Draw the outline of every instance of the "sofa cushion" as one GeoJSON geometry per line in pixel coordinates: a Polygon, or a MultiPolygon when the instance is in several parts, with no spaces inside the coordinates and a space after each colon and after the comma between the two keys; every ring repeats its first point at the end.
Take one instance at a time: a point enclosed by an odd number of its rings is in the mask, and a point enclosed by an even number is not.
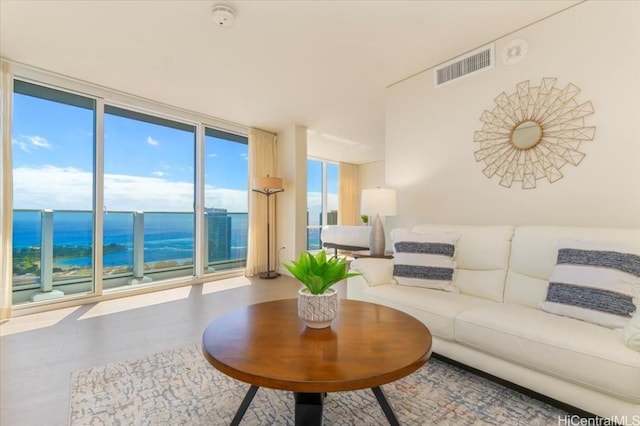
{"type": "Polygon", "coordinates": [[[391,231],[394,250],[394,264],[393,275],[398,284],[412,286],[458,292],[458,289],[453,286],[453,280],[456,268],[453,258],[455,251],[455,246],[460,234],[454,232],[442,233],[416,233],[403,229],[395,229],[391,231]]]}
{"type": "Polygon", "coordinates": [[[367,288],[363,294],[363,300],[392,307],[412,315],[424,323],[433,335],[448,340],[454,340],[454,319],[460,312],[486,304],[494,304],[494,302],[460,294],[416,287],[396,285],[383,285],[367,288]]]}
{"type": "Polygon", "coordinates": [[[546,313],[540,310],[513,304],[494,304],[480,306],[460,313],[455,320],[455,338],[459,343],[500,358],[594,389],[636,402],[640,402],[640,354],[626,346],[619,332],[582,321],[546,313]]]}
{"type": "Polygon", "coordinates": [[[493,226],[421,224],[413,227],[411,231],[420,233],[435,232],[458,232],[460,237],[456,245],[456,252],[454,258],[457,268],[453,284],[461,293],[499,302],[503,301],[504,288],[514,227],[506,225],[493,226]]]}
{"type": "Polygon", "coordinates": [[[541,304],[541,309],[551,313],[567,316],[612,328],[623,328],[637,310],[634,299],[640,296],[640,256],[631,252],[628,248],[616,245],[567,239],[561,241],[558,249],[557,262],[549,282],[546,298],[541,304]]]}

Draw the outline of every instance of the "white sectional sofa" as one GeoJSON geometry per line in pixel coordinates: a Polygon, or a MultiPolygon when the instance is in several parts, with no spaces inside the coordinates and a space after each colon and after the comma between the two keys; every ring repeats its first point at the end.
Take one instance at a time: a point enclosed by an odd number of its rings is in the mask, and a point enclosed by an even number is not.
{"type": "Polygon", "coordinates": [[[609,328],[589,322],[543,311],[540,304],[546,299],[550,278],[556,267],[559,244],[566,239],[612,244],[628,247],[636,254],[640,253],[640,230],[628,229],[533,226],[470,226],[418,225],[410,231],[417,234],[446,233],[452,232],[458,235],[453,259],[456,265],[453,281],[456,291],[446,291],[409,285],[399,285],[394,278],[394,260],[363,258],[352,261],[351,270],[363,274],[347,280],[347,297],[390,306],[415,316],[429,328],[433,336],[433,352],[587,412],[622,423],[640,424],[640,315],[637,311],[625,329],[609,328]]]}

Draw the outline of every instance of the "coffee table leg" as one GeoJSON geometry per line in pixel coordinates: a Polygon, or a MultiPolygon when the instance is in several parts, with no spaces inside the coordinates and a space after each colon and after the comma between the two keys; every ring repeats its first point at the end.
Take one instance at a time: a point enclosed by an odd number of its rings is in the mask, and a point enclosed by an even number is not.
{"type": "Polygon", "coordinates": [[[254,397],[259,387],[255,385],[251,385],[241,404],[236,413],[231,423],[231,426],[238,426],[254,397]]]}
{"type": "Polygon", "coordinates": [[[396,416],[381,387],[377,386],[371,388],[379,403],[388,421],[391,426],[401,426],[396,416]]]}
{"type": "Polygon", "coordinates": [[[321,426],[322,422],[323,406],[324,394],[320,393],[308,393],[294,392],[295,406],[295,426],[321,426]]]}

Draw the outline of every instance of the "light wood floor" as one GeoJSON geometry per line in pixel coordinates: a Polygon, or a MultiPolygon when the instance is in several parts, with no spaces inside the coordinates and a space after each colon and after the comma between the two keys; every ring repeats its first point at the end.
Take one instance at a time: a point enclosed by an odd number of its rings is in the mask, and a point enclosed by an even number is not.
{"type": "MultiPolygon", "coordinates": [[[[21,426],[68,425],[70,376],[73,371],[123,360],[140,358],[158,352],[200,342],[202,332],[208,323],[217,317],[235,308],[263,301],[296,297],[299,283],[290,277],[283,276],[272,280],[240,277],[75,307],[18,317],[0,325],[0,360],[1,364],[0,409],[0,424],[4,426],[21,426]]],[[[342,298],[345,294],[345,282],[336,285],[342,298]]]]}

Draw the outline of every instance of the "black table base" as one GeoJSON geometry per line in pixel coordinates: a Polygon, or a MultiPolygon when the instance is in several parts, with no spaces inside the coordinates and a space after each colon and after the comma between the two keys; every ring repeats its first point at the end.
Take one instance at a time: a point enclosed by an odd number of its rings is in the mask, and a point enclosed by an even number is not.
{"type": "MultiPolygon", "coordinates": [[[[294,392],[295,408],[295,426],[322,426],[323,406],[326,393],[310,393],[294,392]]],[[[389,402],[380,386],[376,386],[371,388],[388,421],[391,426],[399,426],[400,424],[389,402]]],[[[251,385],[232,421],[230,426],[238,426],[251,403],[259,387],[255,385],[251,385]]]]}

